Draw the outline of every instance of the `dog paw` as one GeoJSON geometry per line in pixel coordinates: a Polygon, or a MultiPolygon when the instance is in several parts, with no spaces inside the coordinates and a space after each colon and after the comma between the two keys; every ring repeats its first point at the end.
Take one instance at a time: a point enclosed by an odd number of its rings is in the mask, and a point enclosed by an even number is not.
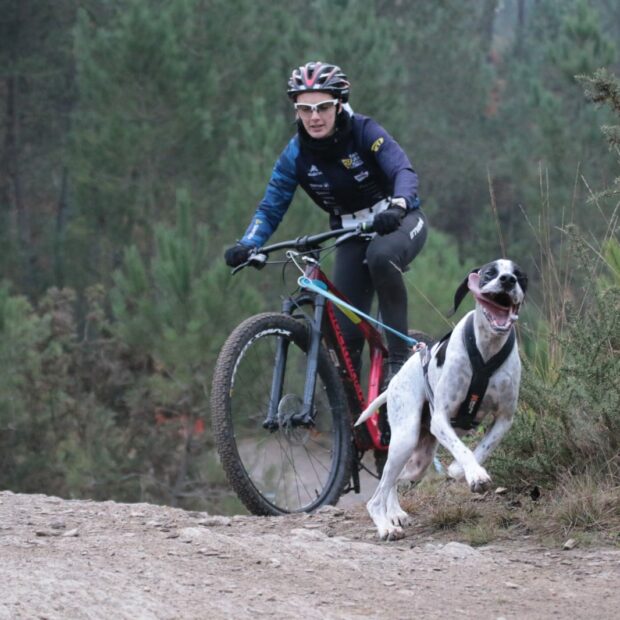
{"type": "Polygon", "coordinates": [[[487,491],[490,487],[491,483],[491,477],[483,467],[479,467],[477,471],[471,476],[466,476],[471,491],[475,493],[483,493],[487,491]]]}
{"type": "Polygon", "coordinates": [[[396,526],[389,526],[385,528],[380,528],[378,533],[381,540],[388,541],[395,541],[404,538],[404,531],[402,527],[396,526]]]}
{"type": "Polygon", "coordinates": [[[463,478],[465,474],[463,469],[459,463],[455,461],[449,466],[447,472],[449,477],[453,479],[458,480],[463,478]]]}
{"type": "Polygon", "coordinates": [[[398,512],[393,514],[388,517],[390,522],[395,526],[399,527],[404,527],[410,524],[410,519],[408,514],[405,511],[401,510],[398,512]]]}

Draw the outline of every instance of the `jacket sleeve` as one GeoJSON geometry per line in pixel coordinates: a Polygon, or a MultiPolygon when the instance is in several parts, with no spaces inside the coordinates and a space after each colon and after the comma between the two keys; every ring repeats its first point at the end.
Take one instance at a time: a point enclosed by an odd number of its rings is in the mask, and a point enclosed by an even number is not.
{"type": "Polygon", "coordinates": [[[367,119],[363,140],[388,180],[392,196],[405,198],[409,209],[414,209],[420,206],[418,194],[418,177],[411,163],[403,149],[393,137],[382,127],[372,119],[367,119]]]}
{"type": "Polygon", "coordinates": [[[240,243],[252,247],[261,247],[276,230],[291,202],[298,184],[295,162],[299,149],[296,136],[294,137],[281,154],[275,164],[264,195],[240,243]]]}

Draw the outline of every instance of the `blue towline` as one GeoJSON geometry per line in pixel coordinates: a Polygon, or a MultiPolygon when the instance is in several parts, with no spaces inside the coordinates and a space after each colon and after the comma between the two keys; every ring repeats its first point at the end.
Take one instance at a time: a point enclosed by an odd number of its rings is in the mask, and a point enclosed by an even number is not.
{"type": "Polygon", "coordinates": [[[417,340],[394,329],[386,325],[380,321],[364,313],[357,308],[351,305],[329,292],[325,284],[318,280],[313,280],[305,276],[298,277],[298,285],[315,293],[319,294],[333,302],[336,306],[345,308],[359,316],[377,325],[402,339],[412,347],[418,344],[417,340]]]}

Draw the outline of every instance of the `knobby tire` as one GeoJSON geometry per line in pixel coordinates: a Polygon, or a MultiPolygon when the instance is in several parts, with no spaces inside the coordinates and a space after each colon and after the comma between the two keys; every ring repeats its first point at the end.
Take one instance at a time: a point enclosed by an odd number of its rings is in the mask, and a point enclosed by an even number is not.
{"type": "Polygon", "coordinates": [[[336,503],[350,478],[353,457],[350,421],[342,382],[325,347],[320,346],[317,383],[315,393],[316,425],[312,428],[294,427],[285,423],[300,408],[303,392],[309,335],[307,324],[282,313],[265,313],[248,318],[233,331],[225,343],[216,362],[211,395],[211,416],[215,440],[222,465],[231,486],[250,513],[257,515],[279,515],[295,512],[311,512],[323,505],[336,503]],[[278,405],[278,417],[282,424],[277,431],[268,431],[261,426],[267,414],[274,365],[276,341],[281,337],[289,341],[289,347],[282,396],[278,405]]]}

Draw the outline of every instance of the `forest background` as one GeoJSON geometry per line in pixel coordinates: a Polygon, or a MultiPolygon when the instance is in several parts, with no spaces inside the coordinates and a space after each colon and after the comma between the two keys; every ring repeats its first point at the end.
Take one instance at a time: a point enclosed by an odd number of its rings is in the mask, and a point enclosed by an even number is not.
{"type": "MultiPolygon", "coordinates": [[[[217,352],[233,326],[261,309],[277,309],[283,289],[279,273],[247,270],[232,279],[222,260],[223,249],[241,236],[263,192],[274,162],[294,130],[292,109],[284,91],[292,67],[317,58],[341,65],[351,80],[353,109],[376,118],[403,145],[420,177],[422,202],[432,227],[427,245],[408,273],[411,326],[439,336],[450,328],[442,313],[449,308],[454,289],[471,268],[504,254],[518,261],[530,274],[530,296],[519,325],[526,372],[518,423],[494,467],[509,485],[558,485],[567,475],[592,476],[618,488],[619,387],[618,348],[618,136],[620,47],[620,4],[612,0],[366,0],[290,0],[285,3],[248,0],[0,0],[0,488],[72,497],[156,502],[224,511],[237,509],[218,467],[208,425],[209,384],[217,352]]],[[[274,239],[321,231],[327,226],[324,214],[299,193],[274,239]]]]}

